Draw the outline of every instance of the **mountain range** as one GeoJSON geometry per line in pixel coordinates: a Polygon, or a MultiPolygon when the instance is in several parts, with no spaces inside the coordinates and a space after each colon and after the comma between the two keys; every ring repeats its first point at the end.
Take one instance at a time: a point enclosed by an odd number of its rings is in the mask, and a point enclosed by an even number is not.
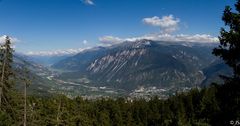
{"type": "Polygon", "coordinates": [[[207,43],[175,42],[169,42],[145,40],[138,40],[133,42],[128,41],[108,47],[96,47],[82,51],[74,55],[59,56],[53,57],[55,56],[48,57],[52,65],[50,66],[37,65],[36,61],[43,62],[46,58],[44,60],[36,56],[35,57],[21,56],[22,59],[27,59],[28,64],[35,64],[35,65],[28,65],[31,71],[42,78],[42,83],[38,84],[38,88],[42,85],[45,87],[50,87],[54,90],[64,89],[66,91],[70,91],[69,86],[76,92],[75,95],[89,95],[89,93],[102,91],[109,94],[118,93],[120,89],[123,92],[132,93],[144,89],[157,89],[172,90],[176,91],[180,89],[189,89],[196,87],[208,86],[212,82],[221,82],[218,76],[220,74],[224,74],[228,75],[232,73],[231,69],[222,61],[216,57],[212,55],[212,49],[217,46],[217,44],[211,43],[207,43]],[[89,91],[84,91],[85,87],[89,91]],[[40,74],[45,72],[45,75],[40,74]],[[75,90],[82,90],[80,92],[75,90]],[[45,84],[50,82],[50,84],[45,84]]]}
{"type": "MultiPolygon", "coordinates": [[[[109,47],[99,47],[84,51],[75,55],[62,60],[52,65],[52,68],[56,69],[60,69],[64,71],[59,77],[60,78],[79,83],[86,83],[97,86],[108,86],[128,90],[132,90],[140,86],[155,86],[160,88],[169,87],[179,87],[183,86],[187,87],[200,86],[203,82],[208,84],[209,77],[216,78],[217,75],[211,75],[215,72],[209,73],[206,68],[216,67],[212,64],[221,61],[211,54],[212,50],[216,45],[212,44],[200,44],[183,42],[179,43],[174,43],[145,40],[139,40],[134,42],[126,42],[109,47]]],[[[223,64],[218,69],[227,68],[227,66],[223,64]]],[[[228,72],[231,69],[227,69],[228,72]]]]}

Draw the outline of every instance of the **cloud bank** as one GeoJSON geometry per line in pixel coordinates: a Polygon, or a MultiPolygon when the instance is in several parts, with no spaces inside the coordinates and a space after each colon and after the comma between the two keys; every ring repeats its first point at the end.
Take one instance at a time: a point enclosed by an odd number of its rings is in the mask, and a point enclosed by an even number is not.
{"type": "Polygon", "coordinates": [[[102,36],[104,37],[100,37],[99,40],[102,44],[108,44],[112,45],[113,44],[117,44],[122,42],[125,41],[125,40],[118,37],[110,36],[102,36]]]}
{"type": "Polygon", "coordinates": [[[46,51],[44,51],[32,52],[32,51],[25,53],[26,55],[31,56],[56,56],[69,55],[73,55],[83,51],[87,49],[89,49],[92,47],[88,47],[86,48],[71,49],[61,50],[46,51]]]}
{"type": "Polygon", "coordinates": [[[149,35],[140,36],[140,37],[122,38],[112,36],[108,36],[100,37],[99,40],[101,43],[109,45],[117,44],[126,41],[134,41],[144,39],[152,40],[157,41],[177,42],[192,42],[209,43],[213,43],[218,42],[218,38],[216,37],[210,36],[212,35],[202,34],[189,35],[183,34],[176,35],[166,34],[147,34],[149,35]]]}

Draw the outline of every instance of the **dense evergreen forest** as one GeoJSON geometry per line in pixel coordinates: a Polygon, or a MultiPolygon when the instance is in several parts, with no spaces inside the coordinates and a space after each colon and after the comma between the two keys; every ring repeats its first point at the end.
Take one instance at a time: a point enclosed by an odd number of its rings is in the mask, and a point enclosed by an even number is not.
{"type": "Polygon", "coordinates": [[[0,126],[17,126],[22,125],[37,126],[54,125],[65,126],[121,126],[125,125],[130,126],[182,126],[206,126],[210,125],[217,126],[240,125],[240,0],[235,4],[236,10],[235,12],[228,6],[226,7],[222,18],[229,30],[221,29],[219,40],[221,45],[213,50],[213,54],[222,58],[234,71],[234,76],[220,76],[224,80],[224,84],[216,84],[214,83],[209,87],[201,89],[193,89],[189,92],[179,93],[166,99],[159,99],[157,96],[148,101],[141,99],[130,101],[124,98],[112,99],[84,100],[80,97],[70,99],[62,95],[54,95],[49,97],[33,96],[27,96],[26,88],[30,83],[27,69],[23,68],[19,68],[20,70],[17,70],[12,67],[13,50],[11,47],[11,40],[7,36],[5,43],[1,45],[0,56],[0,122],[0,126]],[[25,86],[24,91],[17,91],[12,87],[18,84],[24,84],[25,86]],[[20,71],[22,74],[16,74],[20,71]]]}

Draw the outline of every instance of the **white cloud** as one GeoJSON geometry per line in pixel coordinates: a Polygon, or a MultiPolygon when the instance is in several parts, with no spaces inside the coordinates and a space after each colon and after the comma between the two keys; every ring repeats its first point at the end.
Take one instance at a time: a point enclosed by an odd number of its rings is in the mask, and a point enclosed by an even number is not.
{"type": "Polygon", "coordinates": [[[160,28],[162,33],[171,33],[177,30],[178,29],[178,25],[180,21],[180,19],[176,18],[175,19],[173,15],[169,15],[167,16],[162,16],[162,18],[160,18],[157,16],[152,17],[148,18],[145,18],[141,21],[144,21],[142,22],[148,25],[155,26],[160,28]]]}
{"type": "MultiPolygon", "coordinates": [[[[169,33],[171,33],[177,30],[178,30],[180,19],[176,18],[175,19],[173,15],[167,15],[169,16],[164,16],[160,18],[156,16],[148,18],[145,18],[142,20],[145,24],[157,27],[159,27],[161,31],[160,33],[150,34],[142,35],[144,36],[125,38],[121,38],[113,36],[104,36],[99,38],[99,42],[100,40],[101,44],[110,45],[117,44],[126,41],[134,41],[144,39],[152,40],[157,41],[179,42],[191,42],[208,43],[217,42],[219,41],[218,38],[207,34],[199,34],[191,35],[183,34],[173,35],[169,33]]],[[[186,24],[185,24],[186,26],[188,25],[186,24]]]]}
{"type": "MultiPolygon", "coordinates": [[[[108,36],[100,37],[99,40],[101,42],[100,46],[108,46],[121,43],[127,41],[133,42],[137,40],[146,39],[156,41],[178,42],[188,42],[211,43],[215,43],[219,41],[217,37],[214,37],[210,35],[204,34],[187,35],[185,34],[174,35],[166,34],[150,34],[146,35],[137,37],[125,38],[121,38],[112,36],[108,36]]],[[[91,47],[86,47],[88,48],[69,49],[63,50],[45,51],[32,52],[32,51],[25,53],[26,55],[35,56],[54,56],[69,55],[73,55],[81,52],[85,50],[91,49],[91,47]]],[[[2,38],[1,36],[0,38],[2,38]]]]}
{"type": "Polygon", "coordinates": [[[61,50],[46,51],[41,51],[35,52],[31,51],[24,54],[31,56],[56,56],[69,55],[73,55],[83,51],[87,49],[89,49],[92,47],[88,47],[86,48],[71,49],[61,50]]]}
{"type": "MultiPolygon", "coordinates": [[[[10,37],[11,42],[14,44],[17,42],[20,42],[20,40],[14,37],[10,37]]],[[[0,36],[0,43],[4,43],[7,36],[8,35],[4,35],[0,36]]]]}
{"type": "Polygon", "coordinates": [[[106,44],[111,44],[109,45],[120,43],[126,40],[122,39],[118,38],[120,37],[108,36],[102,36],[104,37],[100,37],[99,40],[101,43],[106,44]]]}
{"type": "Polygon", "coordinates": [[[211,43],[218,42],[218,38],[210,35],[204,34],[198,34],[192,35],[180,34],[176,35],[166,34],[147,34],[149,35],[144,35],[144,36],[127,39],[125,40],[130,40],[145,39],[157,41],[161,41],[176,42],[192,42],[207,43],[211,43]]]}
{"type": "Polygon", "coordinates": [[[145,39],[156,41],[160,41],[175,42],[192,42],[207,43],[211,43],[218,42],[218,38],[216,37],[210,36],[212,35],[202,34],[189,35],[183,34],[176,35],[166,34],[147,34],[149,35],[140,36],[140,37],[122,38],[111,36],[107,36],[99,38],[99,41],[104,44],[111,45],[120,43],[126,41],[134,41],[138,40],[145,39]]]}
{"type": "Polygon", "coordinates": [[[176,41],[181,41],[194,42],[198,42],[205,43],[203,42],[207,43],[212,42],[217,42],[220,40],[216,37],[214,37],[210,35],[206,34],[202,34],[188,35],[187,35],[182,34],[178,35],[174,38],[176,38],[176,41]]]}
{"type": "Polygon", "coordinates": [[[90,5],[94,5],[94,4],[93,0],[82,0],[85,4],[90,5]]]}
{"type": "Polygon", "coordinates": [[[83,40],[83,42],[81,42],[85,45],[89,43],[88,42],[87,40],[83,40]]]}

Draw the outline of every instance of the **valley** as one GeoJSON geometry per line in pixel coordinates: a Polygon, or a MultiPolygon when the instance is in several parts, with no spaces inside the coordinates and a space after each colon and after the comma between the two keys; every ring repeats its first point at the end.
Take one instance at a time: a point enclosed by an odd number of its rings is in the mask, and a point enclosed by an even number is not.
{"type": "Polygon", "coordinates": [[[55,94],[63,94],[71,98],[78,96],[81,96],[86,99],[95,99],[105,97],[117,98],[118,97],[126,97],[129,99],[138,99],[140,98],[149,99],[154,96],[158,96],[164,100],[178,92],[183,92],[191,90],[193,88],[201,88],[209,85],[212,80],[218,80],[218,74],[231,74],[231,71],[224,63],[212,56],[211,51],[215,44],[205,44],[181,42],[181,44],[176,42],[168,42],[144,40],[139,40],[134,42],[126,42],[108,47],[96,47],[84,50],[74,55],[60,56],[51,56],[55,61],[48,64],[44,61],[49,60],[49,56],[39,58],[32,56],[22,56],[21,58],[25,60],[29,63],[27,66],[34,75],[38,76],[42,80],[32,80],[32,84],[29,88],[30,92],[37,94],[40,92],[48,95],[55,94]],[[223,64],[217,66],[217,64],[223,64]]]}

